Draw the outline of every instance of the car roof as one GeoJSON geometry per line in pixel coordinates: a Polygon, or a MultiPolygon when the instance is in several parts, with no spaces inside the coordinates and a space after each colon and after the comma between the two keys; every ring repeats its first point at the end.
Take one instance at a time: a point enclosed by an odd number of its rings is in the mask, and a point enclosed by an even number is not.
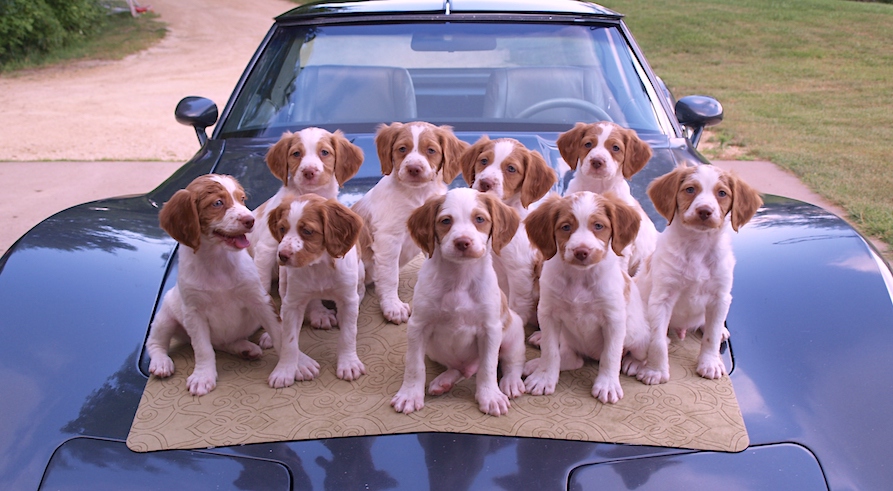
{"type": "Polygon", "coordinates": [[[622,15],[594,3],[578,0],[367,0],[352,0],[330,1],[322,0],[303,5],[277,17],[277,21],[297,20],[301,18],[351,14],[430,13],[536,13],[582,15],[613,19],[621,19],[622,15]]]}

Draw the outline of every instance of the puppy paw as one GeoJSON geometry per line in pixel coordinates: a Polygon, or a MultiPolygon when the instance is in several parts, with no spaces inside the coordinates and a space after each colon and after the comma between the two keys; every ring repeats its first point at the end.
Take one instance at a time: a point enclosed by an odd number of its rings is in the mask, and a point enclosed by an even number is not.
{"type": "Polygon", "coordinates": [[[261,334],[258,342],[259,346],[263,349],[271,349],[274,347],[272,339],[270,335],[266,332],[261,334]]]}
{"type": "Polygon", "coordinates": [[[311,326],[317,329],[329,330],[337,326],[337,322],[336,311],[326,308],[322,303],[312,302],[308,309],[307,316],[311,326]]]}
{"type": "Polygon", "coordinates": [[[344,357],[344,359],[339,358],[337,365],[336,374],[339,379],[350,381],[355,380],[366,373],[365,365],[355,356],[352,357],[344,357]]]}
{"type": "Polygon", "coordinates": [[[669,381],[669,369],[662,370],[644,367],[638,370],[636,377],[638,380],[647,385],[655,385],[665,383],[669,381]]]}
{"type": "Polygon", "coordinates": [[[317,361],[301,352],[299,357],[295,379],[299,381],[306,381],[313,380],[319,373],[319,365],[317,361]]]}
{"type": "Polygon", "coordinates": [[[211,391],[216,387],[216,375],[208,373],[197,373],[195,372],[187,378],[187,386],[191,394],[197,396],[205,395],[211,391]]]}
{"type": "Polygon", "coordinates": [[[500,390],[511,399],[515,399],[526,392],[526,388],[523,381],[520,377],[510,377],[504,376],[499,384],[500,390]]]}
{"type": "Polygon", "coordinates": [[[288,387],[294,384],[296,376],[296,368],[285,365],[284,367],[281,363],[276,366],[271,374],[268,378],[268,383],[271,388],[283,388],[288,387]]]}
{"type": "Polygon", "coordinates": [[[728,341],[730,338],[730,332],[727,327],[724,326],[722,329],[721,336],[722,341],[728,341]]]}
{"type": "Polygon", "coordinates": [[[170,376],[174,373],[175,367],[171,358],[166,355],[165,355],[151,359],[149,368],[149,372],[161,378],[165,378],[170,376]]]}
{"type": "Polygon", "coordinates": [[[401,388],[398,392],[392,399],[390,403],[393,408],[398,412],[408,414],[420,410],[424,407],[424,392],[417,390],[410,390],[401,388]]]}
{"type": "Polygon", "coordinates": [[[478,391],[477,398],[479,404],[479,408],[483,413],[494,416],[499,416],[507,414],[510,404],[508,396],[498,389],[486,389],[478,391]]]}
{"type": "Polygon", "coordinates": [[[239,354],[243,358],[249,360],[255,360],[259,359],[263,355],[263,351],[260,346],[254,344],[254,343],[247,342],[243,345],[239,354]]]}
{"type": "Polygon", "coordinates": [[[541,330],[537,330],[530,335],[527,340],[527,343],[532,346],[539,348],[541,343],[542,332],[541,330]]]}
{"type": "Polygon", "coordinates": [[[530,374],[525,380],[525,388],[527,393],[533,395],[548,395],[553,393],[556,386],[557,380],[554,380],[542,371],[538,370],[530,374]]]}
{"type": "Polygon", "coordinates": [[[701,376],[708,379],[717,379],[722,378],[722,376],[726,374],[726,369],[724,364],[719,356],[710,355],[699,357],[697,369],[697,373],[701,376]]]}
{"type": "Polygon", "coordinates": [[[620,383],[619,378],[607,377],[597,377],[592,389],[592,395],[604,404],[616,404],[623,396],[623,391],[620,383]]]}
{"type": "Polygon", "coordinates": [[[382,301],[381,306],[384,317],[390,322],[396,324],[402,324],[408,321],[411,312],[411,308],[409,304],[401,301],[382,301]]]}
{"type": "Polygon", "coordinates": [[[428,394],[433,395],[441,395],[450,391],[454,385],[463,379],[461,372],[455,369],[448,369],[432,380],[428,387],[428,394]]]}
{"type": "Polygon", "coordinates": [[[637,376],[638,372],[642,370],[645,365],[645,361],[639,360],[628,354],[623,357],[621,367],[621,372],[625,375],[633,377],[637,376]]]}

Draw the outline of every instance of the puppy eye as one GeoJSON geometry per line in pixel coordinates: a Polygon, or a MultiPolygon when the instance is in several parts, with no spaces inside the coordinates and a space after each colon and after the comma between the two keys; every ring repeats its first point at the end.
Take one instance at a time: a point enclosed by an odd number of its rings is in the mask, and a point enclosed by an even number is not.
{"type": "Polygon", "coordinates": [[[430,155],[434,155],[436,152],[437,151],[433,148],[428,148],[427,153],[430,155]]]}
{"type": "Polygon", "coordinates": [[[584,147],[588,149],[592,147],[592,143],[590,142],[586,142],[584,145],[584,147]]]}
{"type": "Polygon", "coordinates": [[[223,200],[219,199],[213,203],[214,208],[215,207],[218,207],[223,206],[224,203],[223,200]]]}
{"type": "Polygon", "coordinates": [[[450,225],[452,221],[451,222],[451,218],[447,217],[440,219],[440,223],[443,225],[450,225]]]}
{"type": "Polygon", "coordinates": [[[619,145],[614,144],[616,145],[613,145],[612,150],[615,152],[619,152],[621,150],[619,146],[619,145]]]}
{"type": "Polygon", "coordinates": [[[280,234],[285,235],[287,228],[283,226],[280,226],[279,229],[280,234]]]}
{"type": "Polygon", "coordinates": [[[479,216],[475,217],[475,222],[478,223],[483,223],[485,222],[485,218],[482,216],[479,216]]]}
{"type": "Polygon", "coordinates": [[[300,158],[301,157],[301,153],[300,151],[296,151],[292,153],[292,156],[296,158],[300,158]]]}
{"type": "Polygon", "coordinates": [[[603,230],[605,227],[601,223],[597,223],[593,225],[594,230],[599,231],[603,230]]]}
{"type": "Polygon", "coordinates": [[[401,153],[405,153],[407,149],[405,146],[402,146],[398,148],[398,151],[401,153]]]}
{"type": "Polygon", "coordinates": [[[313,233],[313,231],[309,229],[305,228],[302,228],[301,233],[306,236],[311,236],[313,233]]]}
{"type": "Polygon", "coordinates": [[[569,224],[565,224],[561,225],[560,229],[565,232],[569,232],[571,229],[571,225],[569,224]]]}
{"type": "Polygon", "coordinates": [[[482,158],[480,161],[481,165],[485,166],[488,165],[489,161],[487,158],[482,158]]]}
{"type": "Polygon", "coordinates": [[[326,150],[322,150],[320,153],[323,157],[327,156],[331,153],[330,152],[326,150]]]}
{"type": "Polygon", "coordinates": [[[721,190],[717,193],[720,198],[725,198],[727,195],[726,191],[722,190],[721,190]]]}
{"type": "Polygon", "coordinates": [[[512,165],[510,165],[507,167],[507,171],[510,173],[516,173],[517,171],[516,167],[512,165]]]}
{"type": "Polygon", "coordinates": [[[684,191],[689,194],[694,194],[695,192],[695,188],[693,187],[686,187],[684,191]]]}

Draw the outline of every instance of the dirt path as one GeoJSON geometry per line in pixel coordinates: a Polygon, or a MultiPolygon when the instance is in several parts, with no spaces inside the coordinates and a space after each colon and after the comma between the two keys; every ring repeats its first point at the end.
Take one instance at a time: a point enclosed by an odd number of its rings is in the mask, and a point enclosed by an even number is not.
{"type": "Polygon", "coordinates": [[[66,66],[31,71],[18,75],[0,77],[0,161],[71,160],[146,160],[185,161],[198,149],[194,131],[174,121],[173,111],[178,101],[186,95],[199,95],[214,99],[221,111],[246,64],[272,24],[273,17],[295,7],[294,3],[283,0],[154,0],[147,2],[168,26],[168,35],[154,47],[119,61],[78,63],[66,66]]]}

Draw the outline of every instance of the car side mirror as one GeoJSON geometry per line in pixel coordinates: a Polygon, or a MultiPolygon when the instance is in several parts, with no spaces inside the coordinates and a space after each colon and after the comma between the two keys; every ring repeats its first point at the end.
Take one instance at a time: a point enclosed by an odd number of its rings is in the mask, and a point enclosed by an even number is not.
{"type": "Polygon", "coordinates": [[[215,103],[209,99],[195,96],[189,96],[182,99],[177,105],[175,111],[175,117],[178,122],[182,124],[194,127],[197,137],[202,147],[208,141],[208,137],[206,133],[206,128],[213,125],[217,122],[218,114],[218,109],[215,103]]]}
{"type": "Polygon", "coordinates": [[[704,128],[718,124],[723,120],[723,110],[722,106],[716,99],[707,96],[693,95],[684,97],[678,100],[675,105],[675,110],[676,116],[680,124],[691,130],[691,134],[689,138],[693,146],[697,147],[704,128]]]}

